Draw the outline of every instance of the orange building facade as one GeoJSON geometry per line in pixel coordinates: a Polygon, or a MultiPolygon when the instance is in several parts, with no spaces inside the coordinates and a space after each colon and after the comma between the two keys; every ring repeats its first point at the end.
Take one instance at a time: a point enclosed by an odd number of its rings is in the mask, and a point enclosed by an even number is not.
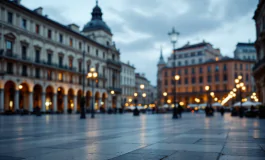
{"type": "MultiPolygon", "coordinates": [[[[182,102],[186,106],[189,104],[203,103],[207,103],[207,93],[205,90],[205,86],[210,86],[210,92],[214,92],[215,101],[216,100],[220,102],[235,86],[234,80],[240,75],[243,77],[242,81],[246,85],[246,90],[243,94],[243,98],[251,95],[251,94],[255,89],[254,85],[254,81],[252,77],[252,68],[254,61],[234,59],[226,57],[221,59],[211,60],[201,64],[173,67],[165,67],[161,69],[161,87],[160,92],[166,92],[165,96],[160,96],[160,102],[163,104],[168,103],[172,103],[174,98],[175,91],[176,89],[176,96],[177,102],[182,102]],[[180,75],[180,80],[176,82],[176,87],[174,77],[176,75],[180,75]]],[[[230,104],[228,102],[226,105],[230,104]]]]}

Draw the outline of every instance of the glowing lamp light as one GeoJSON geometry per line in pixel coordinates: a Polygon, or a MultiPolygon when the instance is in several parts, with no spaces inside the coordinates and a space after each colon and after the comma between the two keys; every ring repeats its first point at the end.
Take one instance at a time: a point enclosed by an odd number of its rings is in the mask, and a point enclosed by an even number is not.
{"type": "Polygon", "coordinates": [[[144,84],[141,84],[140,87],[140,89],[144,89],[145,85],[144,87],[144,84]]]}
{"type": "Polygon", "coordinates": [[[134,96],[137,97],[138,95],[138,93],[134,93],[134,96]]]}
{"type": "Polygon", "coordinates": [[[146,97],[146,93],[144,93],[141,95],[145,98],[146,97]]]}
{"type": "Polygon", "coordinates": [[[239,83],[239,79],[235,79],[235,82],[236,84],[239,83]]]}
{"type": "Polygon", "coordinates": [[[180,78],[180,76],[179,75],[175,75],[175,80],[179,80],[180,78]]]}
{"type": "Polygon", "coordinates": [[[168,98],[167,103],[171,103],[171,100],[169,99],[168,98]]]}
{"type": "Polygon", "coordinates": [[[243,87],[244,85],[243,81],[242,83],[241,81],[240,86],[243,87]]]}
{"type": "Polygon", "coordinates": [[[182,102],[178,103],[183,106],[184,104],[184,102],[182,102]]]}
{"type": "Polygon", "coordinates": [[[167,92],[165,92],[164,91],[163,96],[167,96],[167,92]]]}
{"type": "Polygon", "coordinates": [[[214,92],[212,92],[209,94],[213,97],[214,96],[214,92]]]}
{"type": "Polygon", "coordinates": [[[21,85],[19,85],[19,89],[22,89],[24,87],[21,85]]]}
{"type": "Polygon", "coordinates": [[[210,88],[210,86],[205,86],[205,90],[208,91],[210,88]]]}
{"type": "Polygon", "coordinates": [[[233,88],[233,92],[236,92],[238,90],[235,88],[233,88]]]}
{"type": "Polygon", "coordinates": [[[115,94],[115,91],[112,90],[111,93],[112,95],[115,94]]]}
{"type": "Polygon", "coordinates": [[[95,72],[95,68],[91,68],[90,70],[91,72],[95,72]]]}
{"type": "Polygon", "coordinates": [[[129,102],[132,102],[132,99],[130,97],[129,102]]]}
{"type": "Polygon", "coordinates": [[[241,74],[240,76],[239,74],[238,79],[241,80],[242,78],[241,74]]]}

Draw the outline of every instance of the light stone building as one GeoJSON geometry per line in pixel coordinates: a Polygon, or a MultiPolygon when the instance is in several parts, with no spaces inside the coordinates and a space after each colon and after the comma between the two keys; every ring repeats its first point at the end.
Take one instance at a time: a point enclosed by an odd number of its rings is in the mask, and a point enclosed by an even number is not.
{"type": "Polygon", "coordinates": [[[144,74],[136,73],[135,76],[135,92],[139,95],[135,98],[137,99],[137,104],[142,106],[145,105],[150,104],[151,102],[151,92],[152,90],[150,89],[151,85],[149,80],[146,78],[144,74]],[[141,85],[145,86],[143,87],[145,88],[141,88],[141,85]],[[146,96],[145,98],[143,95],[144,93],[146,96]]]}
{"type": "Polygon", "coordinates": [[[201,64],[211,59],[220,58],[221,58],[220,50],[218,49],[213,48],[213,47],[210,43],[203,41],[203,42],[195,44],[189,44],[189,42],[185,45],[182,47],[174,50],[174,53],[169,56],[167,64],[168,67],[179,66],[185,66],[192,65],[201,64]]]}
{"type": "Polygon", "coordinates": [[[256,61],[257,59],[256,55],[256,51],[254,43],[248,42],[250,43],[238,43],[236,46],[236,48],[234,52],[234,57],[242,60],[251,60],[256,61]]]}
{"type": "Polygon", "coordinates": [[[121,78],[122,96],[122,100],[124,105],[127,104],[127,106],[133,102],[133,97],[135,90],[135,67],[128,62],[129,63],[121,63],[122,69],[121,74],[121,78]]]}
{"type": "Polygon", "coordinates": [[[21,5],[19,0],[14,1],[6,0],[1,0],[0,3],[0,113],[6,111],[13,112],[22,109],[32,112],[35,107],[39,106],[42,112],[57,112],[64,113],[69,109],[79,112],[80,106],[80,100],[83,93],[86,97],[86,108],[90,109],[92,97],[95,99],[95,109],[104,108],[115,107],[119,108],[121,103],[120,71],[121,73],[120,53],[112,39],[112,34],[110,29],[102,19],[102,12],[97,3],[92,12],[92,19],[86,24],[81,32],[76,24],[64,25],[50,19],[42,13],[43,8],[39,7],[33,11],[21,5]],[[93,67],[98,73],[94,93],[92,93],[91,84],[91,80],[85,78],[85,90],[82,89],[84,71],[86,74],[93,67]],[[110,91],[115,91],[115,95],[110,95],[110,91]]]}

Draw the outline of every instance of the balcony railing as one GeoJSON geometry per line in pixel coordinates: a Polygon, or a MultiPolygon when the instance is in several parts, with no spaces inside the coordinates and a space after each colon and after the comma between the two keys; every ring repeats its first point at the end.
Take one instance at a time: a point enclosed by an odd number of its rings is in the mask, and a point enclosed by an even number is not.
{"type": "Polygon", "coordinates": [[[42,60],[43,61],[39,60],[41,61],[35,61],[28,57],[24,57],[22,58],[15,53],[11,52],[4,52],[4,50],[0,50],[0,56],[1,56],[14,59],[17,60],[24,61],[37,64],[45,65],[51,67],[67,70],[69,70],[75,72],[77,71],[75,67],[69,67],[66,65],[61,65],[49,62],[42,60]]]}
{"type": "Polygon", "coordinates": [[[263,58],[256,63],[252,69],[254,71],[263,64],[265,64],[265,55],[263,58]]]}

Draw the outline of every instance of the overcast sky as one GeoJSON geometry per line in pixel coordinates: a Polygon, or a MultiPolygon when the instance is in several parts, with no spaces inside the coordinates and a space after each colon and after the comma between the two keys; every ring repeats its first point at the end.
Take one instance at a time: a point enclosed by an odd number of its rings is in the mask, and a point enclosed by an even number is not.
{"type": "MultiPolygon", "coordinates": [[[[191,44],[203,41],[204,40],[213,44],[214,48],[220,48],[222,54],[232,56],[237,42],[247,42],[251,39],[252,43],[256,38],[255,33],[255,24],[252,18],[259,0],[99,0],[99,5],[103,12],[103,19],[111,29],[113,34],[113,39],[121,52],[121,60],[125,62],[130,61],[136,68],[136,72],[145,73],[146,77],[150,80],[153,85],[156,85],[156,80],[157,64],[160,53],[160,46],[162,46],[165,60],[170,54],[172,47],[167,33],[175,26],[176,30],[180,32],[180,36],[176,47],[181,47],[189,41],[191,44]]],[[[31,0],[22,0],[22,4],[30,9],[34,9],[40,6],[45,10],[42,11],[52,19],[66,25],[73,23],[79,25],[81,29],[87,22],[91,20],[91,14],[92,10],[95,5],[95,0],[45,0],[41,1],[31,0]]]]}

